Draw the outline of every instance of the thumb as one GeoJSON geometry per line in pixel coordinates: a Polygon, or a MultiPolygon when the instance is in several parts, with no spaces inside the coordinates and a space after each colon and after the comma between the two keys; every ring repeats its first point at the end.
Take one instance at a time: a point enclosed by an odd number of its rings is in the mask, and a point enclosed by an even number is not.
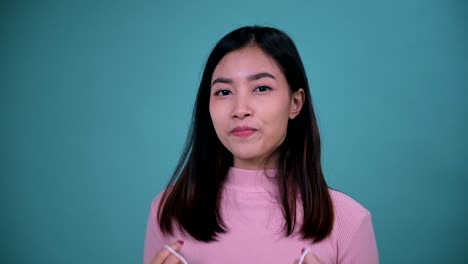
{"type": "Polygon", "coordinates": [[[310,248],[308,249],[302,249],[301,254],[302,252],[303,257],[301,257],[302,262],[299,261],[299,264],[321,264],[321,262],[318,257],[314,254],[310,252],[310,248]]]}
{"type": "MultiPolygon", "coordinates": [[[[157,264],[162,263],[172,254],[167,248],[163,248],[156,254],[151,263],[153,264],[157,264]]],[[[178,241],[168,245],[171,249],[177,252],[179,251],[184,243],[184,241],[180,240],[178,240],[178,241]]]]}
{"type": "Polygon", "coordinates": [[[171,247],[173,250],[178,251],[180,250],[184,243],[184,241],[182,240],[178,240],[178,241],[173,243],[168,246],[171,247]]]}

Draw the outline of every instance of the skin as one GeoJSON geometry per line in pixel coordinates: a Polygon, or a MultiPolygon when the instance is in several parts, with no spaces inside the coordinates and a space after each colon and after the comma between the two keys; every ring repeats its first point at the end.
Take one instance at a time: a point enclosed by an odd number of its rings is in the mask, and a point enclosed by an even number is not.
{"type": "Polygon", "coordinates": [[[221,142],[233,155],[234,167],[246,169],[256,169],[271,168],[275,168],[276,162],[274,158],[266,165],[266,157],[280,146],[286,136],[288,120],[296,117],[299,113],[304,100],[304,92],[302,88],[292,93],[284,75],[274,60],[268,56],[257,46],[249,46],[229,53],[219,62],[214,71],[211,82],[212,83],[209,110],[216,133],[221,142]],[[246,137],[240,137],[231,131],[240,126],[247,126],[253,128],[254,132],[246,137]]]}
{"type": "MultiPolygon", "coordinates": [[[[311,253],[308,253],[304,258],[302,264],[321,264],[321,263],[318,258],[318,257],[311,253]]],[[[299,264],[299,259],[295,261],[294,264],[299,264]]]]}
{"type": "MultiPolygon", "coordinates": [[[[249,46],[229,53],[220,60],[213,73],[209,109],[213,124],[217,135],[221,142],[233,155],[234,167],[246,169],[259,169],[270,168],[275,168],[276,161],[274,157],[266,164],[266,158],[281,145],[285,138],[289,119],[293,119],[300,113],[304,100],[304,92],[302,88],[295,92],[291,91],[284,75],[274,60],[268,56],[258,46],[249,46]],[[235,134],[232,129],[246,126],[254,129],[235,134]]],[[[154,258],[152,264],[181,264],[178,258],[171,254],[168,250],[163,248],[154,258]]],[[[318,258],[310,252],[304,259],[303,264],[320,264],[318,258]]],[[[179,253],[182,243],[178,242],[169,245],[179,253]]],[[[302,253],[298,249],[298,259],[292,263],[297,264],[302,253]]]]}
{"type": "MultiPolygon", "coordinates": [[[[167,249],[164,248],[158,252],[153,259],[151,263],[152,264],[182,264],[182,262],[175,256],[170,253],[167,249]]],[[[318,257],[311,253],[310,253],[305,256],[305,257],[302,263],[303,264],[321,264],[321,263],[318,258],[318,257]]],[[[174,243],[170,244],[170,247],[180,254],[180,250],[183,244],[183,242],[179,241],[174,243]]],[[[299,259],[298,259],[294,261],[294,264],[299,264],[299,259]]],[[[302,251],[301,254],[302,256],[302,251]]]]}
{"type": "MultiPolygon", "coordinates": [[[[153,259],[151,263],[152,264],[182,264],[182,262],[175,256],[169,251],[164,248],[158,252],[153,259]]],[[[179,253],[180,250],[183,244],[184,243],[179,241],[169,245],[172,249],[179,253]]]]}

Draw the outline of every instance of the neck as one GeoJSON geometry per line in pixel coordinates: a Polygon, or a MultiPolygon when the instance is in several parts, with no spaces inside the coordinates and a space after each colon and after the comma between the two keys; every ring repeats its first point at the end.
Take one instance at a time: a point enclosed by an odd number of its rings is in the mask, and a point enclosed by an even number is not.
{"type": "Polygon", "coordinates": [[[276,157],[268,158],[246,159],[241,159],[234,157],[234,162],[233,167],[246,170],[274,170],[278,168],[277,164],[278,164],[277,158],[276,157]]]}
{"type": "Polygon", "coordinates": [[[274,169],[270,170],[252,170],[234,167],[231,167],[228,172],[227,182],[225,186],[228,188],[232,188],[243,191],[265,192],[270,192],[274,193],[276,189],[276,180],[277,170],[274,169]]]}

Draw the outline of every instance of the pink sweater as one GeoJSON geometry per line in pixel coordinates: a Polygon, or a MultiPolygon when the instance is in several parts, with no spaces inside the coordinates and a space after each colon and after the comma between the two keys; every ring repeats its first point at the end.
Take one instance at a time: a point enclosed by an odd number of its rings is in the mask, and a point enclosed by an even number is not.
{"type": "Polygon", "coordinates": [[[178,232],[172,236],[162,235],[157,222],[157,210],[160,199],[160,194],[152,202],[147,228],[144,252],[144,264],[148,264],[154,256],[165,244],[173,243],[180,239],[185,241],[180,252],[185,258],[189,264],[267,263],[292,264],[300,258],[302,248],[310,247],[312,253],[318,257],[323,264],[334,263],[348,263],[371,264],[378,263],[378,253],[370,213],[356,201],[342,193],[330,190],[331,197],[334,205],[335,221],[331,234],[325,239],[317,243],[301,239],[300,235],[285,237],[281,230],[284,223],[281,209],[274,197],[275,187],[271,179],[276,171],[255,171],[232,168],[229,171],[221,205],[221,212],[229,232],[220,235],[219,241],[210,243],[199,242],[178,232]]]}

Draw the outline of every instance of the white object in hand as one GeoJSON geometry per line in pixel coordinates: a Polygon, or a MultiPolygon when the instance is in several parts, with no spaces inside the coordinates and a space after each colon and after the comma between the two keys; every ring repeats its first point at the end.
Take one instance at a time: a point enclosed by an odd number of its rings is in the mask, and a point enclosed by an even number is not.
{"type": "Polygon", "coordinates": [[[164,245],[164,249],[165,248],[175,256],[184,264],[188,264],[187,262],[182,255],[181,255],[169,246],[168,245],[164,245]]]}
{"type": "Polygon", "coordinates": [[[305,257],[310,251],[310,248],[307,248],[303,253],[299,261],[299,264],[302,264],[305,257]]]}

